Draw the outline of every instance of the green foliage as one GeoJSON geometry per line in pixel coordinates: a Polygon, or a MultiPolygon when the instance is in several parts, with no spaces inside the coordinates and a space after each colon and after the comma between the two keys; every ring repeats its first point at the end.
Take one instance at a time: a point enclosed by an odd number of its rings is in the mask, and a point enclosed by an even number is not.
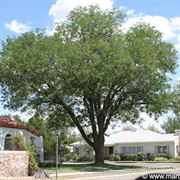
{"type": "Polygon", "coordinates": [[[171,113],[172,115],[167,117],[167,120],[165,121],[164,122],[161,126],[162,129],[165,130],[166,133],[173,133],[176,131],[174,130],[180,129],[180,81],[177,81],[177,82],[174,86],[172,91],[173,101],[171,105],[172,113],[171,113]]]}
{"type": "Polygon", "coordinates": [[[19,109],[24,110],[33,109],[40,114],[47,114],[60,112],[69,118],[60,119],[68,124],[72,124],[76,126],[85,140],[94,150],[97,155],[95,161],[98,163],[104,163],[104,158],[101,154],[103,147],[103,139],[106,131],[111,121],[116,118],[122,121],[130,121],[134,123],[139,121],[139,116],[141,112],[146,112],[157,117],[168,110],[171,103],[172,96],[169,92],[170,88],[168,74],[174,73],[177,66],[177,52],[173,45],[162,40],[162,34],[153,27],[142,23],[134,25],[127,32],[123,32],[122,27],[124,19],[124,14],[115,9],[103,11],[97,6],[90,6],[88,7],[79,7],[70,12],[66,21],[59,23],[53,36],[46,36],[44,32],[40,30],[25,33],[17,37],[8,37],[6,41],[2,43],[2,50],[0,53],[0,80],[1,92],[4,106],[14,110],[19,109]],[[84,129],[90,126],[93,136],[89,136],[84,129]]]}
{"type": "Polygon", "coordinates": [[[136,161],[137,159],[137,155],[135,154],[121,154],[120,157],[122,161],[136,161]]]}
{"type": "Polygon", "coordinates": [[[112,161],[120,161],[121,159],[120,155],[112,154],[110,154],[109,160],[112,161]]]}
{"type": "Polygon", "coordinates": [[[93,161],[94,161],[94,157],[92,156],[78,156],[75,161],[80,162],[85,162],[88,161],[86,162],[93,161]]]}
{"type": "Polygon", "coordinates": [[[163,157],[157,157],[156,156],[155,161],[168,161],[168,159],[163,157]]]}
{"type": "Polygon", "coordinates": [[[23,151],[27,150],[27,148],[24,141],[25,141],[24,137],[20,134],[15,134],[17,135],[13,135],[11,138],[11,142],[10,142],[13,147],[12,149],[14,150],[23,151]]]}
{"type": "Polygon", "coordinates": [[[179,117],[175,116],[177,117],[168,117],[166,121],[164,121],[164,122],[161,126],[162,129],[165,130],[166,133],[175,133],[175,130],[180,129],[180,115],[179,117]]]}
{"type": "Polygon", "coordinates": [[[155,158],[153,154],[149,153],[147,153],[145,157],[145,160],[150,161],[154,161],[155,158]]]}
{"type": "Polygon", "coordinates": [[[115,155],[114,160],[115,161],[120,161],[121,160],[120,155],[115,155]]]}
{"type": "MultiPolygon", "coordinates": [[[[22,120],[20,116],[18,115],[14,115],[13,118],[16,122],[24,126],[26,126],[26,122],[22,120]]],[[[9,116],[10,116],[10,115],[9,114],[9,116]]]]}
{"type": "Polygon", "coordinates": [[[36,151],[36,147],[34,145],[30,145],[30,141],[26,141],[26,146],[29,156],[28,172],[29,177],[30,176],[34,175],[35,172],[38,168],[38,163],[36,161],[36,155],[37,157],[36,151]]]}
{"type": "Polygon", "coordinates": [[[110,154],[109,159],[110,161],[114,161],[115,157],[115,154],[110,154]]]}
{"type": "Polygon", "coordinates": [[[26,127],[30,128],[40,133],[43,137],[44,152],[52,152],[53,144],[54,146],[52,139],[53,139],[53,135],[51,131],[49,131],[45,121],[43,120],[44,119],[38,116],[35,116],[31,118],[26,122],[26,127]]]}
{"type": "Polygon", "coordinates": [[[137,161],[144,161],[145,159],[145,157],[144,152],[138,152],[137,155],[137,161]]]}
{"type": "Polygon", "coordinates": [[[77,154],[73,152],[69,152],[68,154],[65,154],[65,157],[67,161],[77,161],[78,157],[78,155],[77,154]]]}
{"type": "Polygon", "coordinates": [[[170,154],[159,154],[154,157],[162,157],[168,159],[168,160],[173,158],[174,157],[170,154]]]}
{"type": "Polygon", "coordinates": [[[174,159],[177,161],[180,161],[180,156],[178,156],[174,159]]]}
{"type": "Polygon", "coordinates": [[[34,175],[35,170],[37,170],[38,166],[37,162],[36,161],[36,149],[34,145],[30,145],[30,141],[26,141],[26,144],[24,141],[24,137],[20,134],[15,134],[17,135],[13,135],[11,139],[11,143],[15,150],[22,151],[27,151],[29,155],[28,166],[28,175],[30,176],[34,175]]]}

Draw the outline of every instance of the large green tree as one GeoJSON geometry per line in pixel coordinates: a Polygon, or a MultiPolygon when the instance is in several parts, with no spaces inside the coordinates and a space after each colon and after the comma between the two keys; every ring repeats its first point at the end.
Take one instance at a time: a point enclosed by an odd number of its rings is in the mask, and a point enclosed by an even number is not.
{"type": "Polygon", "coordinates": [[[158,116],[168,108],[170,100],[169,92],[170,84],[166,73],[174,73],[177,63],[177,52],[172,44],[163,41],[161,33],[149,25],[143,24],[137,24],[131,27],[128,31],[124,31],[122,27],[124,19],[124,15],[115,9],[103,11],[97,6],[91,6],[87,7],[79,7],[70,12],[66,21],[59,23],[53,36],[47,36],[41,31],[25,33],[18,37],[7,38],[6,42],[2,43],[3,48],[0,54],[0,79],[1,91],[5,105],[5,107],[12,109],[22,108],[23,111],[32,108],[39,113],[59,111],[67,115],[78,129],[84,139],[95,151],[95,163],[104,163],[104,156],[103,152],[105,136],[105,133],[110,123],[116,119],[123,121],[127,121],[136,122],[141,112],[145,112],[149,114],[158,116]],[[86,133],[87,127],[90,127],[92,133],[86,133]]]}

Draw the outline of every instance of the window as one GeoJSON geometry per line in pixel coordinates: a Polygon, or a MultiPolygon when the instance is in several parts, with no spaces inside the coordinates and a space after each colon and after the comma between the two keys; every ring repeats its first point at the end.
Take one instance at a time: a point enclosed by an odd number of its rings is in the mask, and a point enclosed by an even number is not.
{"type": "Polygon", "coordinates": [[[12,150],[13,149],[11,143],[11,135],[9,133],[7,136],[6,134],[5,140],[5,144],[3,145],[5,145],[4,149],[7,150],[12,150]]]}
{"type": "Polygon", "coordinates": [[[160,154],[167,154],[168,152],[168,146],[157,146],[157,153],[160,154]]]}
{"type": "Polygon", "coordinates": [[[125,154],[137,154],[139,152],[143,152],[143,146],[139,146],[137,147],[123,147],[122,149],[122,153],[125,154]]]}
{"type": "Polygon", "coordinates": [[[180,147],[176,146],[176,153],[179,153],[179,148],[180,147]]]}

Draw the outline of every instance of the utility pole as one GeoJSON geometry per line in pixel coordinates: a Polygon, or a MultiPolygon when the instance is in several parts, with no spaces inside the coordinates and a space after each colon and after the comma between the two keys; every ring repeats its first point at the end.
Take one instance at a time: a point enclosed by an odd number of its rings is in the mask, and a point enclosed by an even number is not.
{"type": "Polygon", "coordinates": [[[56,130],[56,180],[58,180],[58,130],[56,130]]]}

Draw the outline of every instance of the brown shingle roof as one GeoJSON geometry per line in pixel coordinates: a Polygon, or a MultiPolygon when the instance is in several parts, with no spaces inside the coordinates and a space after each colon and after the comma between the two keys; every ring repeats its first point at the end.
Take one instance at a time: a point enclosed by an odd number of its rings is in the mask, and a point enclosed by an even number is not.
{"type": "Polygon", "coordinates": [[[38,132],[22,125],[13,120],[9,117],[0,117],[0,127],[15,128],[20,129],[24,129],[29,132],[37,136],[41,136],[42,135],[38,132]]]}

